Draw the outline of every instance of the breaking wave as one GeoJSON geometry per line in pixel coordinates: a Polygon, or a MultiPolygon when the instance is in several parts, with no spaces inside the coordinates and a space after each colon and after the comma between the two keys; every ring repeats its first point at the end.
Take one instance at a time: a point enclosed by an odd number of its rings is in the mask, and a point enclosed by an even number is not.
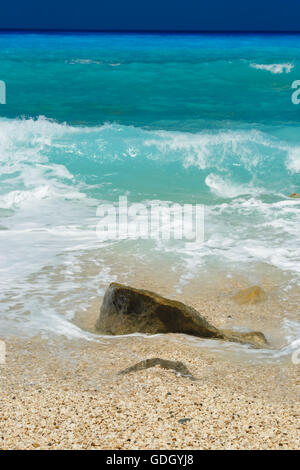
{"type": "Polygon", "coordinates": [[[255,69],[260,70],[268,71],[274,74],[290,73],[294,67],[294,65],[290,63],[267,64],[261,64],[251,63],[250,66],[255,69]]]}

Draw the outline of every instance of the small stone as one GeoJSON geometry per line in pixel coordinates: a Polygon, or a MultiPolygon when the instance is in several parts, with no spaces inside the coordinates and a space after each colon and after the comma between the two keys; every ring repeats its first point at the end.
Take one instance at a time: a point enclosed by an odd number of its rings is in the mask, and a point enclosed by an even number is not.
{"type": "Polygon", "coordinates": [[[167,369],[171,370],[178,376],[187,377],[192,380],[196,380],[187,368],[182,362],[178,361],[165,360],[160,358],[151,358],[139,362],[134,365],[119,372],[119,376],[133,372],[139,371],[158,366],[163,369],[167,369]]]}
{"type": "Polygon", "coordinates": [[[243,289],[233,296],[233,300],[240,304],[254,304],[266,300],[266,295],[264,291],[258,286],[254,286],[247,289],[243,289]]]}

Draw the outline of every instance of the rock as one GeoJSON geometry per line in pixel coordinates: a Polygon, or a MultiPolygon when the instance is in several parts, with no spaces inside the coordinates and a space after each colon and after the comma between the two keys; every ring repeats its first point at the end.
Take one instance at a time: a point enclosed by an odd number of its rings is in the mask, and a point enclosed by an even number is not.
{"type": "Polygon", "coordinates": [[[293,193],[291,194],[287,197],[294,198],[300,198],[300,194],[296,193],[293,193]]]}
{"type": "Polygon", "coordinates": [[[255,347],[261,347],[263,342],[265,347],[268,343],[263,334],[258,332],[245,333],[231,332],[225,332],[216,328],[212,325],[196,310],[178,301],[167,299],[151,291],[136,289],[132,287],[116,283],[111,283],[105,294],[96,326],[96,329],[103,334],[116,335],[130,334],[137,332],[149,334],[170,333],[182,333],[199,337],[227,340],[251,345],[255,347]]]}
{"type": "Polygon", "coordinates": [[[268,343],[263,333],[256,331],[243,333],[230,330],[223,330],[224,335],[225,335],[227,340],[240,343],[248,344],[256,348],[264,348],[268,347],[268,343]]]}
{"type": "Polygon", "coordinates": [[[265,301],[267,297],[264,291],[258,286],[254,286],[240,291],[235,295],[234,294],[233,298],[237,303],[242,304],[254,304],[260,302],[265,301]]]}
{"type": "Polygon", "coordinates": [[[102,333],[115,335],[126,334],[137,332],[152,334],[163,333],[184,333],[196,336],[216,338],[220,336],[220,332],[206,321],[196,310],[180,302],[167,299],[150,291],[137,289],[127,286],[115,283],[111,283],[106,292],[104,297],[96,327],[102,333]]]}
{"type": "Polygon", "coordinates": [[[122,375],[138,371],[147,369],[158,365],[162,368],[171,370],[177,374],[183,376],[188,377],[192,380],[196,380],[195,379],[186,366],[180,361],[176,361],[166,360],[159,358],[152,358],[141,361],[134,365],[124,370],[119,372],[119,375],[122,375]]]}

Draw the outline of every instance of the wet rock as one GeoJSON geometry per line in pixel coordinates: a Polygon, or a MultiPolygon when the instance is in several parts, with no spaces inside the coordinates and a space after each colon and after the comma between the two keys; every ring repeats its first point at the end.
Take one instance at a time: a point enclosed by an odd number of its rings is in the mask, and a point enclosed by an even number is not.
{"type": "Polygon", "coordinates": [[[151,291],[138,289],[128,286],[116,283],[111,283],[105,294],[96,326],[96,329],[103,334],[116,335],[130,334],[137,332],[149,334],[170,333],[182,333],[199,337],[226,340],[248,344],[259,348],[268,344],[263,334],[259,332],[240,333],[233,331],[223,331],[216,328],[212,325],[196,310],[178,301],[167,299],[151,291]]]}
{"type": "Polygon", "coordinates": [[[124,375],[133,372],[135,372],[158,366],[162,368],[171,370],[175,373],[181,375],[181,376],[190,378],[191,380],[195,380],[195,379],[186,366],[180,361],[165,360],[160,358],[151,358],[139,362],[132,366],[124,370],[119,372],[119,375],[124,375]]]}
{"type": "Polygon", "coordinates": [[[297,193],[293,193],[291,194],[287,197],[294,198],[297,199],[295,198],[300,198],[300,194],[297,193]]]}
{"type": "Polygon", "coordinates": [[[228,341],[241,343],[242,344],[248,344],[256,348],[264,348],[268,347],[268,343],[263,333],[256,331],[243,333],[230,330],[223,330],[224,335],[226,336],[228,341]]]}
{"type": "Polygon", "coordinates": [[[233,296],[233,300],[240,304],[254,304],[260,302],[265,301],[267,297],[264,291],[258,286],[254,286],[247,289],[244,289],[240,291],[235,295],[233,296]]]}
{"type": "Polygon", "coordinates": [[[216,337],[222,336],[218,330],[207,322],[196,310],[180,302],[167,299],[153,292],[146,290],[142,290],[116,283],[112,283],[108,288],[104,297],[96,327],[102,333],[114,335],[131,334],[129,333],[139,332],[151,334],[164,333],[184,333],[196,336],[217,338],[216,337]]]}

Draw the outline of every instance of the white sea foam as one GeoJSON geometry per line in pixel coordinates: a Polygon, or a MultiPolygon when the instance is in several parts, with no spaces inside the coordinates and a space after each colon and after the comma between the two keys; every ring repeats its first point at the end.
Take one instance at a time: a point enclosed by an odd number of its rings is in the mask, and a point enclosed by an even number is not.
{"type": "Polygon", "coordinates": [[[289,170],[294,173],[299,173],[300,171],[300,147],[296,147],[289,149],[288,153],[287,166],[288,170],[289,170]]]}
{"type": "Polygon", "coordinates": [[[274,74],[290,73],[291,71],[294,67],[294,65],[290,63],[285,63],[265,64],[261,64],[251,63],[250,66],[255,69],[260,70],[268,71],[274,74]]]}
{"type": "Polygon", "coordinates": [[[280,141],[276,141],[267,135],[257,130],[244,131],[244,130],[235,131],[227,130],[229,131],[207,132],[207,131],[194,134],[179,132],[171,132],[161,131],[153,132],[151,138],[148,132],[149,138],[145,135],[144,146],[152,150],[149,157],[158,158],[178,159],[182,161],[183,166],[187,168],[195,166],[202,170],[209,168],[215,168],[220,170],[224,170],[224,166],[241,166],[250,171],[254,169],[263,159],[269,159],[274,153],[284,149],[280,141]],[[159,150],[159,154],[157,157],[153,149],[159,150]]]}
{"type": "Polygon", "coordinates": [[[80,64],[84,65],[89,64],[95,64],[99,65],[103,64],[103,62],[98,60],[93,59],[89,59],[75,58],[77,59],[73,59],[70,61],[66,61],[67,63],[72,64],[80,64]]]}
{"type": "MultiPolygon", "coordinates": [[[[230,273],[243,269],[246,274],[256,272],[256,266],[267,266],[285,273],[300,283],[300,234],[298,228],[300,200],[293,200],[286,197],[294,188],[278,186],[282,180],[286,186],[300,169],[299,148],[257,130],[205,131],[194,134],[168,131],[154,131],[108,124],[97,127],[74,127],[41,118],[37,120],[16,120],[0,119],[0,243],[3,248],[0,253],[0,327],[18,333],[21,324],[30,331],[55,331],[75,337],[82,332],[71,321],[78,310],[88,307],[91,297],[99,297],[108,283],[117,277],[101,257],[101,249],[105,246],[95,236],[97,200],[89,196],[95,186],[100,188],[101,168],[102,163],[113,163],[106,171],[106,179],[100,194],[104,201],[110,183],[112,192],[119,190],[109,180],[119,162],[128,164],[128,176],[122,167],[123,176],[130,177],[136,163],[143,160],[162,165],[174,163],[178,172],[194,171],[210,204],[206,208],[205,227],[206,239],[204,244],[190,244],[178,241],[172,243],[165,241],[154,242],[151,246],[177,276],[177,286],[179,290],[211,265],[221,266],[230,273]],[[98,171],[97,175],[91,174],[93,184],[86,184],[80,176],[80,168],[87,171],[89,161],[93,163],[91,172],[98,171]],[[87,258],[98,267],[92,276],[87,276],[86,263],[87,258]],[[278,167],[278,178],[268,179],[270,174],[278,167]],[[76,163],[73,172],[68,164],[72,157],[76,163]],[[264,196],[274,199],[266,202],[264,196]]],[[[111,243],[111,257],[129,246],[120,242],[117,247],[111,243]]],[[[153,251],[144,248],[142,258],[146,264],[153,258],[153,251]]],[[[291,335],[290,344],[298,339],[291,335]]],[[[132,256],[139,256],[133,249],[132,256]]]]}
{"type": "MultiPolygon", "coordinates": [[[[106,65],[106,63],[103,61],[95,59],[88,59],[80,58],[76,58],[69,61],[64,61],[67,63],[72,65],[76,64],[85,65],[91,65],[89,64],[98,65],[106,65]]],[[[109,66],[112,67],[118,67],[122,64],[119,62],[115,62],[117,63],[108,63],[109,66]]]]}
{"type": "Polygon", "coordinates": [[[258,195],[261,191],[257,188],[250,185],[245,185],[235,184],[231,181],[227,181],[219,175],[212,173],[206,177],[205,181],[206,185],[210,188],[210,190],[218,196],[222,198],[234,198],[241,195],[250,194],[254,194],[258,195]]]}

